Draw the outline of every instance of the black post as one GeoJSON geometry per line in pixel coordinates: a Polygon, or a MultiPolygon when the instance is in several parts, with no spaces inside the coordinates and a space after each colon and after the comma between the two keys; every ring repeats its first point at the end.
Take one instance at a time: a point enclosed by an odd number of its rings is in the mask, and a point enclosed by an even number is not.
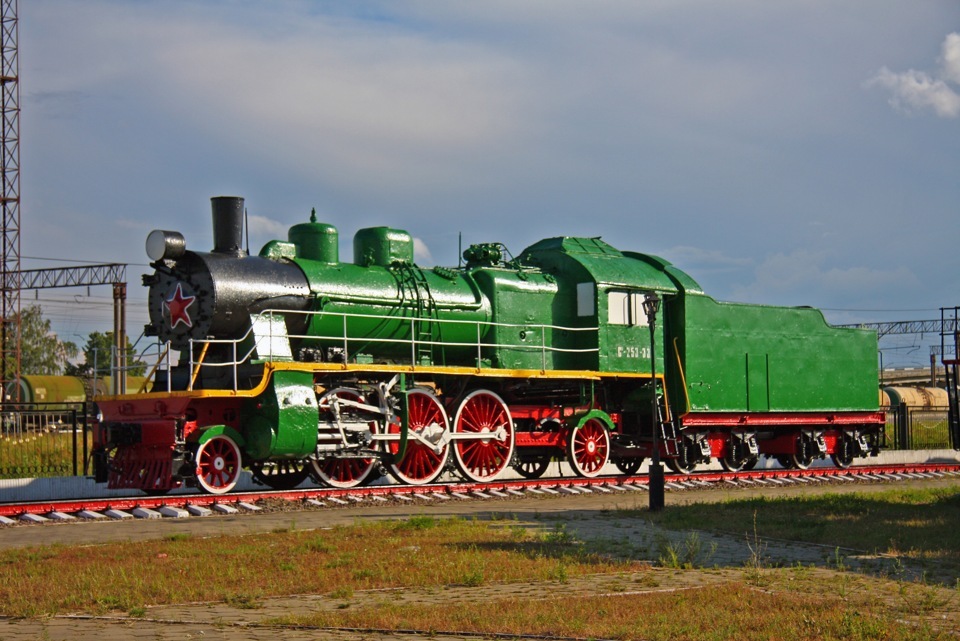
{"type": "Polygon", "coordinates": [[[660,303],[660,299],[655,292],[646,295],[643,305],[647,318],[650,334],[651,381],[652,393],[652,411],[653,447],[652,458],[648,473],[649,507],[650,511],[659,511],[663,509],[665,503],[664,496],[665,490],[664,473],[660,458],[660,423],[657,390],[655,355],[655,328],[656,316],[660,303]]]}

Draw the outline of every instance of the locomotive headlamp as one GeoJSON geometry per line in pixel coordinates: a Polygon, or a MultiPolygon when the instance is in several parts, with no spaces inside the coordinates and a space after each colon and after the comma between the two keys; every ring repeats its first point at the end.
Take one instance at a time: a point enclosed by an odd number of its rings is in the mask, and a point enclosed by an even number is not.
{"type": "Polygon", "coordinates": [[[146,240],[146,252],[149,259],[153,262],[165,259],[174,259],[183,255],[186,249],[184,235],[174,231],[154,230],[148,236],[146,240]]]}

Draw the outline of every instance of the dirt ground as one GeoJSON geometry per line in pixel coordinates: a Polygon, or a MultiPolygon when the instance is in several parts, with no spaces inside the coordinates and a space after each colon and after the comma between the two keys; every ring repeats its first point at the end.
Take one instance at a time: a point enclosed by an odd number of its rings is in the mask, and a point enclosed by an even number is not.
{"type": "MultiPolygon", "coordinates": [[[[627,510],[647,507],[647,492],[628,490],[575,495],[523,497],[488,500],[435,500],[409,504],[384,504],[238,515],[102,523],[98,522],[0,528],[0,548],[43,544],[86,545],[109,541],[144,540],[188,531],[194,537],[228,534],[253,534],[287,528],[308,530],[379,519],[393,519],[424,513],[438,517],[471,515],[480,518],[506,516],[533,530],[551,531],[561,526],[570,536],[597,545],[628,545],[632,556],[656,560],[666,540],[679,545],[690,538],[690,532],[666,531],[630,514],[627,510]]],[[[343,607],[345,600],[322,595],[301,595],[263,600],[253,608],[219,603],[183,604],[148,608],[144,617],[60,617],[22,620],[0,619],[0,641],[58,640],[95,638],[105,641],[136,639],[307,639],[380,640],[425,637],[438,640],[474,637],[286,628],[275,628],[263,623],[283,615],[343,607]]],[[[421,605],[484,601],[505,598],[547,599],[574,594],[600,595],[690,589],[709,584],[743,580],[745,565],[758,551],[743,534],[704,532],[697,533],[704,551],[704,571],[655,568],[661,576],[653,588],[637,582],[629,573],[572,578],[566,582],[446,587],[442,589],[391,591],[388,598],[421,605]]],[[[856,572],[857,588],[896,598],[889,576],[895,560],[871,556],[855,550],[765,539],[761,549],[766,565],[811,566],[827,583],[837,577],[831,565],[841,553],[846,567],[856,572]]],[[[871,491],[887,490],[891,484],[857,484],[672,491],[667,493],[667,506],[756,496],[788,496],[796,493],[871,491]]],[[[941,629],[960,631],[960,604],[954,590],[945,590],[944,599],[950,604],[934,614],[941,629]]],[[[353,608],[371,607],[385,598],[384,591],[357,592],[346,599],[353,608]]],[[[925,486],[956,485],[958,479],[903,482],[925,486]]],[[[899,566],[900,576],[918,577],[921,569],[899,566]]]]}

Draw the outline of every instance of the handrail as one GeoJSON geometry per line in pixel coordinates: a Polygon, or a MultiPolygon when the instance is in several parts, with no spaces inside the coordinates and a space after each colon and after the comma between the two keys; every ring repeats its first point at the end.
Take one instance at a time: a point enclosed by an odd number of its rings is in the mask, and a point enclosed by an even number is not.
{"type": "MultiPolygon", "coordinates": [[[[417,340],[417,323],[424,319],[414,316],[404,316],[321,311],[296,311],[268,309],[251,316],[251,324],[241,337],[228,339],[190,339],[187,390],[192,390],[201,368],[232,368],[233,388],[237,391],[238,367],[252,358],[258,343],[253,330],[259,320],[299,316],[324,316],[342,319],[339,332],[321,334],[286,334],[287,339],[342,342],[343,363],[350,362],[351,344],[410,345],[411,364],[416,365],[417,347],[475,349],[476,367],[482,367],[484,349],[509,349],[528,352],[540,352],[541,369],[547,370],[548,354],[576,354],[599,353],[599,347],[576,348],[554,346],[547,341],[547,334],[559,331],[574,333],[599,333],[599,327],[568,327],[559,325],[506,323],[483,320],[445,319],[429,318],[430,322],[440,328],[444,326],[476,326],[476,338],[468,340],[417,340]],[[408,337],[395,338],[380,336],[350,336],[349,331],[351,318],[366,321],[389,321],[395,323],[410,323],[408,337]],[[484,337],[490,335],[490,329],[514,329],[530,332],[540,332],[540,341],[531,344],[515,343],[485,342],[484,337]],[[207,361],[206,356],[210,346],[217,345],[231,345],[232,358],[225,361],[207,361]],[[241,354],[238,346],[252,338],[250,347],[241,354]],[[195,360],[193,347],[202,343],[201,352],[195,360]]],[[[170,369],[170,345],[162,354],[158,348],[158,358],[150,376],[159,369],[162,361],[166,361],[168,373],[170,369]]],[[[270,332],[261,338],[273,340],[273,322],[265,323],[270,332]]],[[[171,384],[169,374],[167,380],[168,392],[171,384]]]]}
{"type": "Polygon", "coordinates": [[[194,364],[192,360],[193,346],[194,340],[190,339],[191,367],[192,371],[189,384],[189,389],[193,389],[193,386],[202,366],[208,351],[210,344],[209,340],[204,342],[198,361],[194,364]]]}

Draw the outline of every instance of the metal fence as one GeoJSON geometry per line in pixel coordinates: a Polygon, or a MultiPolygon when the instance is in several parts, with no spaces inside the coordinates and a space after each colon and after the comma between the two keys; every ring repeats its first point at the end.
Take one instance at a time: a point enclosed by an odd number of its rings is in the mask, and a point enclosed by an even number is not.
{"type": "Polygon", "coordinates": [[[889,449],[899,450],[946,449],[959,445],[951,442],[948,424],[948,407],[913,408],[902,404],[898,406],[882,408],[886,413],[885,446],[889,449]]]}
{"type": "Polygon", "coordinates": [[[92,443],[91,422],[88,416],[88,407],[86,403],[59,403],[55,404],[30,404],[29,409],[13,406],[0,406],[0,479],[86,475],[88,471],[87,464],[92,443]]]}

